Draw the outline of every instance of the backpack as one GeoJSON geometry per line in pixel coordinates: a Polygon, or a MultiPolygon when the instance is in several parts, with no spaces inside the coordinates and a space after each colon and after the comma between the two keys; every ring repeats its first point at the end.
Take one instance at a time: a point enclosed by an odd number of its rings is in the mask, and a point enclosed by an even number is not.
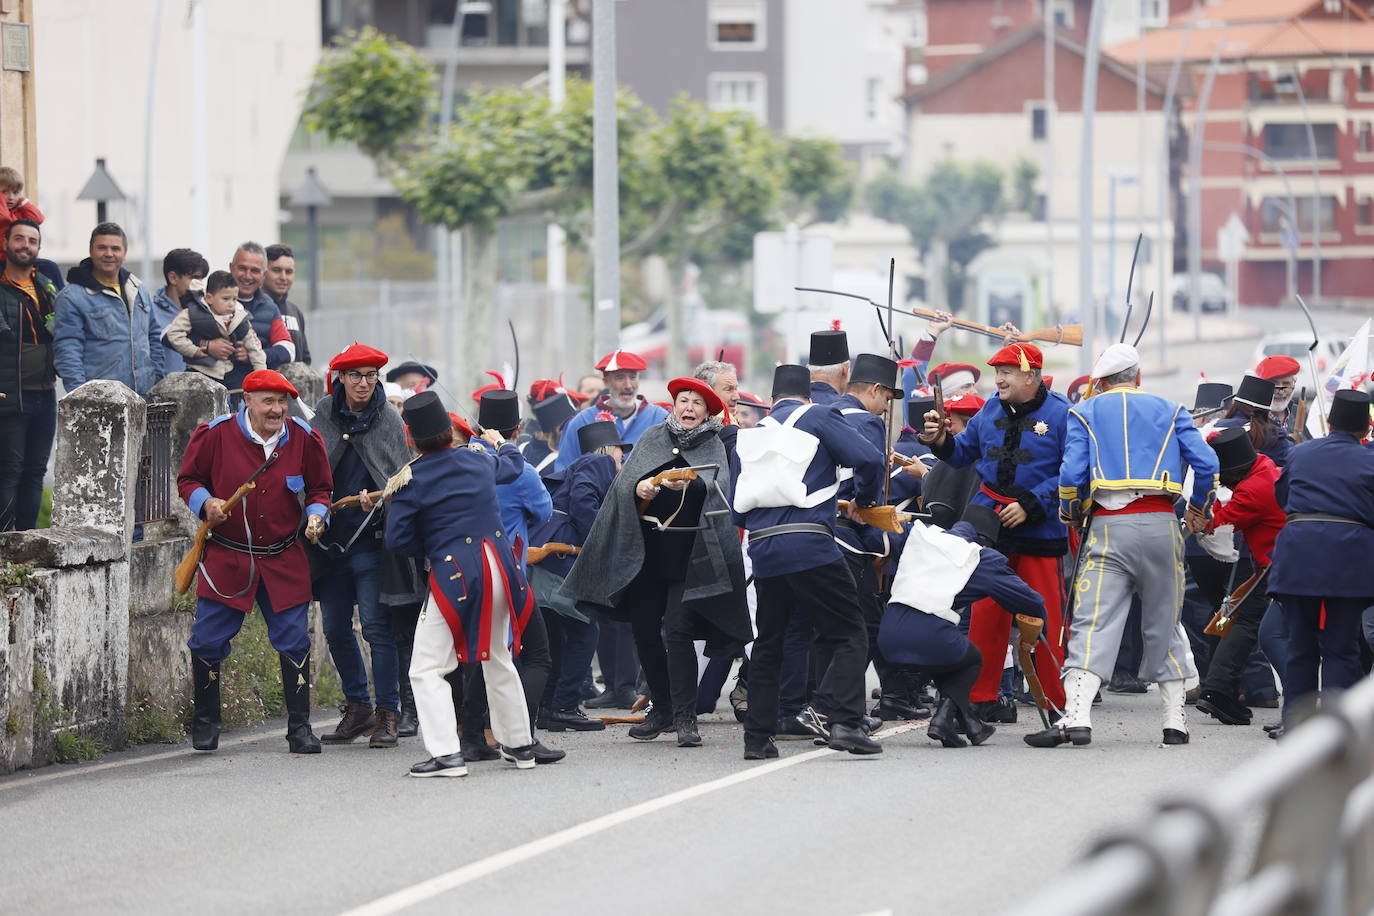
{"type": "Polygon", "coordinates": [[[806,404],[797,408],[785,421],[780,423],[770,416],[751,429],[741,429],[737,437],[736,450],[740,463],[740,473],[735,485],[734,510],[738,513],[745,513],[755,508],[814,507],[834,497],[839,487],[838,482],[809,495],[804,480],[805,472],[815,457],[820,441],[816,436],[795,426],[796,421],[814,405],[806,404]]]}

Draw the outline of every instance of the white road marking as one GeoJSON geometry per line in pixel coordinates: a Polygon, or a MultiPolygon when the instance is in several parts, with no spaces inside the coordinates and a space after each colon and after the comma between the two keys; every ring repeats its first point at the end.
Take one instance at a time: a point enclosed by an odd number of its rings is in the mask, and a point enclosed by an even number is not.
{"type": "MultiPolygon", "coordinates": [[[[194,751],[187,744],[165,752],[81,766],[55,764],[51,770],[35,775],[13,775],[0,782],[0,792],[35,786],[71,777],[89,775],[93,773],[147,763],[177,758],[207,757],[215,752],[194,751]]],[[[257,742],[270,737],[284,735],[284,730],[274,726],[270,728],[263,728],[234,739],[221,741],[219,750],[257,742]]],[[[312,722],[312,727],[317,731],[327,726],[327,721],[312,722]]]]}
{"type": "MultiPolygon", "coordinates": [[[[444,873],[345,912],[342,916],[380,916],[395,913],[492,874],[623,824],[687,801],[780,771],[805,762],[840,752],[825,748],[815,750],[751,767],[732,774],[669,793],[592,819],[444,873]]],[[[903,733],[928,723],[911,722],[878,733],[875,737],[879,739],[903,733]]]]}

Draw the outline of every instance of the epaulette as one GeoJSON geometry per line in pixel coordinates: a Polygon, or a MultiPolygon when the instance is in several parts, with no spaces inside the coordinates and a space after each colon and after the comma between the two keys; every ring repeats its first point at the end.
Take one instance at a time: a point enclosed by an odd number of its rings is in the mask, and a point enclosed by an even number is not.
{"type": "Polygon", "coordinates": [[[298,417],[292,416],[291,419],[301,428],[308,434],[312,433],[313,431],[312,427],[302,419],[298,417]]]}
{"type": "Polygon", "coordinates": [[[421,456],[417,455],[405,464],[398,472],[388,479],[383,489],[383,499],[388,499],[412,481],[412,475],[411,465],[421,456]]]}
{"type": "Polygon", "coordinates": [[[221,415],[208,422],[208,427],[212,428],[234,417],[235,415],[231,413],[226,413],[228,414],[221,415]]]}

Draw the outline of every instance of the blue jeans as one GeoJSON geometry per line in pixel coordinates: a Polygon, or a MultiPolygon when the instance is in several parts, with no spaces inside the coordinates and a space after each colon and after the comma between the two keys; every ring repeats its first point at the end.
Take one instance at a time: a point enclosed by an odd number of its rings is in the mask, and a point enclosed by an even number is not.
{"type": "Polygon", "coordinates": [[[389,612],[379,601],[381,551],[368,550],[333,559],[328,571],[318,584],[318,591],[325,636],[346,697],[351,702],[366,705],[370,703],[365,665],[353,629],[353,609],[356,603],[363,634],[370,648],[376,703],[379,708],[399,711],[399,666],[396,645],[389,612]]]}
{"type": "Polygon", "coordinates": [[[55,389],[21,391],[22,410],[0,416],[0,531],[33,529],[36,525],[42,498],[43,481],[55,436],[57,414],[55,389]]]}
{"type": "MultiPolygon", "coordinates": [[[[548,636],[549,650],[552,660],[552,675],[548,680],[542,700],[547,708],[555,710],[573,710],[580,706],[585,673],[597,648],[600,629],[596,621],[580,621],[546,608],[543,613],[548,636]]],[[[608,678],[607,689],[612,690],[613,686],[608,678]]]]}

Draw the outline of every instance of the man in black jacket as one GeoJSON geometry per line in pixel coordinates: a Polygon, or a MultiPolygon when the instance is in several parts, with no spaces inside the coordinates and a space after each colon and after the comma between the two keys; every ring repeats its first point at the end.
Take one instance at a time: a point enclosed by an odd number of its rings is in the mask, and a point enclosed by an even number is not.
{"type": "Polygon", "coordinates": [[[267,269],[262,281],[262,288],[279,308],[282,318],[295,346],[295,361],[310,365],[311,357],[306,335],[304,314],[296,304],[287,298],[294,282],[295,264],[293,251],[289,245],[278,243],[265,247],[267,269]]]}
{"type": "Polygon", "coordinates": [[[10,225],[5,234],[0,279],[0,531],[33,528],[37,522],[43,482],[56,429],[56,398],[51,326],[56,288],[49,278],[34,268],[41,245],[41,231],[37,223],[21,218],[10,225]]]}

